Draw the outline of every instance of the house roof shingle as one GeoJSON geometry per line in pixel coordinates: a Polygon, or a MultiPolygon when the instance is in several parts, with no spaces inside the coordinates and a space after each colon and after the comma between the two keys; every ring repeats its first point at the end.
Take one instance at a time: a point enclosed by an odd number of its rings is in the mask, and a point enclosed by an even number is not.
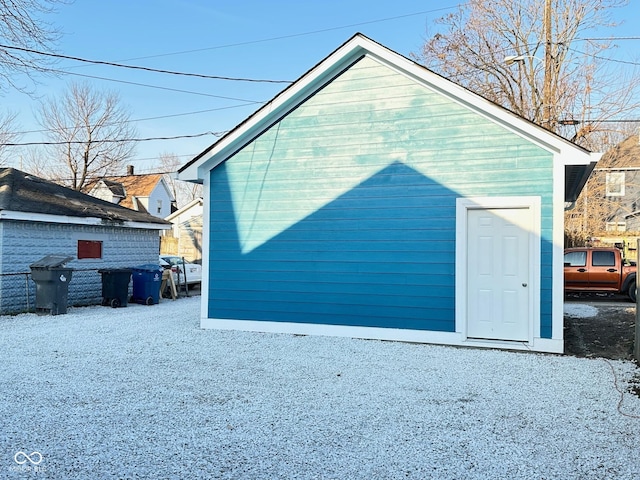
{"type": "Polygon", "coordinates": [[[117,176],[105,177],[88,185],[86,191],[91,191],[98,182],[102,181],[115,195],[125,198],[118,204],[124,207],[135,209],[134,198],[145,198],[149,197],[154,189],[163,178],[163,174],[143,174],[141,175],[117,176]]]}
{"type": "Polygon", "coordinates": [[[165,224],[169,226],[169,222],[144,212],[140,212],[123,207],[59,185],[13,168],[0,168],[0,212],[7,211],[87,218],[96,218],[115,223],[130,222],[137,222],[151,224],[165,224]]]}
{"type": "Polygon", "coordinates": [[[598,165],[599,168],[611,168],[640,167],[640,138],[638,134],[634,134],[606,152],[603,155],[598,165]]]}

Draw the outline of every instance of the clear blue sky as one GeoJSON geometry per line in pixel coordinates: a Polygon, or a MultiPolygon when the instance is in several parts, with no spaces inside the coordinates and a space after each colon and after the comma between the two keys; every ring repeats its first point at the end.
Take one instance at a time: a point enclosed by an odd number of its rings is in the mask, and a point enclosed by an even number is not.
{"type": "MultiPolygon", "coordinates": [[[[315,65],[355,33],[360,32],[391,49],[406,56],[419,51],[426,38],[435,32],[434,20],[454,10],[460,2],[452,0],[429,2],[422,0],[395,0],[391,2],[373,2],[369,0],[316,1],[284,0],[213,1],[207,0],[114,0],[99,2],[92,0],[77,0],[70,4],[60,6],[58,13],[49,19],[61,28],[64,34],[58,45],[58,54],[184,72],[255,79],[294,80],[315,65]]],[[[69,82],[89,81],[96,90],[116,91],[135,121],[139,138],[200,134],[207,131],[222,132],[233,128],[260,106],[259,102],[268,101],[287,85],[252,83],[192,78],[81,63],[65,60],[56,67],[73,73],[60,78],[44,78],[36,91],[43,96],[61,96],[69,82]]],[[[184,163],[213,143],[217,138],[209,135],[201,138],[138,142],[134,164],[138,172],[157,170],[159,165],[156,159],[161,153],[176,154],[184,163]]],[[[23,94],[13,92],[0,99],[1,108],[19,113],[18,121],[23,132],[40,129],[35,122],[36,101],[23,94]]],[[[639,36],[640,1],[633,1],[615,15],[625,23],[614,31],[600,32],[604,35],[639,36]]],[[[620,48],[614,51],[615,58],[627,61],[638,61],[639,41],[619,41],[620,48]]],[[[22,142],[43,141],[42,133],[33,132],[23,135],[22,142]]],[[[16,148],[11,165],[18,166],[20,150],[16,148]]]]}

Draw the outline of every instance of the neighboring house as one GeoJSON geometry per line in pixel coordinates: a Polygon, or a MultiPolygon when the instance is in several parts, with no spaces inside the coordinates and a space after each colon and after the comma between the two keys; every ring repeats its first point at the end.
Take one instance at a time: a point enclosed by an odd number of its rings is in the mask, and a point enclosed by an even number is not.
{"type": "Polygon", "coordinates": [[[628,138],[604,154],[598,166],[591,175],[593,182],[603,186],[603,195],[618,207],[606,220],[605,230],[609,232],[631,232],[636,233],[640,232],[640,136],[636,134],[628,138]]]}
{"type": "Polygon", "coordinates": [[[101,296],[101,277],[97,269],[108,268],[131,267],[158,262],[159,242],[159,231],[171,228],[169,223],[147,213],[134,211],[56,184],[12,168],[0,168],[0,314],[14,313],[27,310],[34,305],[34,283],[29,277],[30,265],[48,255],[62,255],[74,259],[65,265],[74,270],[69,288],[68,305],[83,305],[99,303],[101,296]]]}
{"type": "Polygon", "coordinates": [[[89,195],[105,200],[136,211],[145,212],[160,218],[164,218],[175,211],[175,199],[169,187],[162,174],[148,174],[134,175],[133,166],[128,166],[128,175],[122,176],[104,177],[89,184],[86,190],[89,195]]]}
{"type": "Polygon", "coordinates": [[[358,33],[245,121],[180,169],[179,179],[204,183],[203,266],[201,326],[207,328],[328,335],[551,352],[563,352],[563,215],[565,204],[574,202],[599,157],[457,85],[358,33]]]}
{"type": "Polygon", "coordinates": [[[164,219],[172,223],[172,229],[165,232],[161,240],[161,253],[181,256],[190,261],[200,261],[202,258],[202,228],[203,198],[196,198],[164,219]]]}

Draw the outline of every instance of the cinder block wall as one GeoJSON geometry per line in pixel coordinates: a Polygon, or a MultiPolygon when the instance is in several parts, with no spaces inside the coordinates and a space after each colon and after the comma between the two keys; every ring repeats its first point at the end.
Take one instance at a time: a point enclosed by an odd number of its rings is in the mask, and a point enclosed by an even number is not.
{"type": "Polygon", "coordinates": [[[0,226],[0,314],[13,314],[32,309],[35,303],[35,284],[28,274],[30,270],[29,265],[49,254],[64,255],[74,258],[66,266],[74,270],[69,287],[68,306],[75,306],[99,304],[102,298],[101,293],[102,278],[97,270],[105,268],[129,268],[145,264],[157,264],[159,251],[159,231],[126,228],[115,226],[89,226],[32,222],[1,221],[0,226]],[[77,259],[77,246],[78,240],[102,241],[102,259],[77,259]]]}

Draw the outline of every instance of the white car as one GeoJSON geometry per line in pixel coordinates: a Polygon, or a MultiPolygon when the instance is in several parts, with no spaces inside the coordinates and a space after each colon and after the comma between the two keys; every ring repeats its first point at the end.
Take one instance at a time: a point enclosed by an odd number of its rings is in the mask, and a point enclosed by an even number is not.
{"type": "Polygon", "coordinates": [[[201,284],[202,278],[202,266],[198,264],[189,262],[178,256],[159,256],[159,265],[166,269],[170,268],[171,269],[176,286],[185,285],[185,275],[187,285],[201,284]]]}

